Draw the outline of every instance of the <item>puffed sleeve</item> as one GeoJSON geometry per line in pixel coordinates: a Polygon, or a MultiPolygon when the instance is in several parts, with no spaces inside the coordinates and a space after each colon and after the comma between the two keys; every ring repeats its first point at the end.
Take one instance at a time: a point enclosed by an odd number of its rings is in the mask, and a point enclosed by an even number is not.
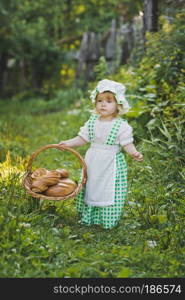
{"type": "Polygon", "coordinates": [[[89,142],[90,140],[89,141],[88,130],[88,120],[81,128],[80,126],[80,131],[78,132],[78,136],[82,137],[85,141],[89,142]]]}
{"type": "Polygon", "coordinates": [[[128,144],[132,143],[134,139],[133,138],[133,130],[131,126],[126,122],[124,122],[121,127],[119,133],[118,137],[118,141],[121,146],[126,146],[128,144]]]}

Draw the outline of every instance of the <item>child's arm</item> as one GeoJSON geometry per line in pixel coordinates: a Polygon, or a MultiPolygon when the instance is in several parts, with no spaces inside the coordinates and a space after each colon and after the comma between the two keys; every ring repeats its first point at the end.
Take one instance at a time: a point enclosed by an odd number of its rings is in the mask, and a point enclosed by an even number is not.
{"type": "Polygon", "coordinates": [[[143,161],[143,155],[139,152],[137,151],[133,143],[129,143],[131,144],[128,144],[124,146],[123,145],[124,150],[136,160],[139,161],[143,161]]]}
{"type": "Polygon", "coordinates": [[[60,145],[71,147],[76,147],[81,146],[87,143],[87,141],[85,141],[82,137],[78,136],[77,136],[73,138],[65,141],[62,141],[58,144],[60,145]]]}

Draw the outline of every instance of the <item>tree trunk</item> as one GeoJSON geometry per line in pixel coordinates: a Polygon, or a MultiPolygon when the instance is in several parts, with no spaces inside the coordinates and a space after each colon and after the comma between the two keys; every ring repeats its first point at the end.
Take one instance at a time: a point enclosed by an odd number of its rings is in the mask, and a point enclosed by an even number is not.
{"type": "Polygon", "coordinates": [[[114,19],[113,18],[112,22],[107,39],[105,46],[105,58],[107,62],[110,72],[114,71],[114,65],[113,67],[115,57],[116,55],[116,33],[117,35],[116,26],[116,20],[114,19]]]}
{"type": "Polygon", "coordinates": [[[134,42],[134,38],[133,25],[128,23],[121,25],[121,30],[123,37],[122,47],[121,56],[120,64],[126,64],[133,48],[134,42]]]}
{"type": "Polygon", "coordinates": [[[26,87],[26,65],[25,58],[23,58],[20,62],[20,79],[19,83],[20,87],[20,91],[24,91],[26,87]]]}
{"type": "Polygon", "coordinates": [[[99,56],[99,39],[98,35],[92,32],[85,32],[83,36],[81,44],[80,49],[76,57],[77,61],[78,59],[78,64],[76,74],[76,78],[84,77],[84,79],[89,80],[93,79],[93,69],[94,65],[98,62],[99,56]]]}
{"type": "Polygon", "coordinates": [[[144,0],[144,13],[143,17],[144,27],[144,36],[147,31],[151,32],[155,32],[158,31],[158,6],[159,0],[144,0]]]}
{"type": "Polygon", "coordinates": [[[3,96],[4,94],[5,87],[6,83],[6,76],[7,64],[7,60],[8,58],[6,53],[4,52],[3,51],[0,55],[0,95],[3,96]]]}

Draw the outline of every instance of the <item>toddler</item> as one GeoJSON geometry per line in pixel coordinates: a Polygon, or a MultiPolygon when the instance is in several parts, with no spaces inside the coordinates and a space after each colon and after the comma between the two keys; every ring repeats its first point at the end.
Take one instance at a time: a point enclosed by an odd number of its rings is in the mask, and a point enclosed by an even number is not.
{"type": "Polygon", "coordinates": [[[140,162],[143,161],[143,155],[137,151],[133,143],[132,128],[127,122],[119,116],[129,111],[130,107],[125,98],[125,86],[120,83],[111,80],[105,79],[100,81],[92,92],[90,97],[95,106],[96,112],[91,115],[89,119],[80,130],[77,136],[71,139],[59,142],[61,146],[75,147],[84,145],[86,143],[90,143],[90,148],[86,151],[85,160],[87,167],[87,181],[85,186],[77,196],[76,199],[77,210],[81,218],[81,223],[87,225],[97,224],[102,226],[107,229],[115,227],[118,223],[121,217],[123,210],[125,197],[127,192],[127,167],[122,149],[134,158],[133,159],[140,162]]]}

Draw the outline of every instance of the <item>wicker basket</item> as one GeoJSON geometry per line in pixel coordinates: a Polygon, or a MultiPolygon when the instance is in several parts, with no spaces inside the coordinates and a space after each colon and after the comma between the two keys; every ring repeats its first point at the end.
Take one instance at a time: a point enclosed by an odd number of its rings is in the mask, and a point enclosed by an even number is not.
{"type": "Polygon", "coordinates": [[[80,154],[78,152],[71,148],[66,146],[62,146],[58,144],[50,144],[45,146],[44,146],[35,151],[31,156],[29,160],[26,172],[23,178],[23,185],[27,193],[28,193],[34,197],[37,198],[45,200],[64,200],[75,197],[81,190],[87,179],[87,168],[84,160],[80,154]],[[68,151],[75,155],[79,160],[82,166],[82,178],[81,183],[78,184],[76,189],[70,194],[62,197],[51,197],[41,194],[33,192],[30,187],[32,182],[31,176],[32,172],[32,164],[37,155],[43,151],[50,148],[55,148],[63,152],[64,151],[68,151]]]}

